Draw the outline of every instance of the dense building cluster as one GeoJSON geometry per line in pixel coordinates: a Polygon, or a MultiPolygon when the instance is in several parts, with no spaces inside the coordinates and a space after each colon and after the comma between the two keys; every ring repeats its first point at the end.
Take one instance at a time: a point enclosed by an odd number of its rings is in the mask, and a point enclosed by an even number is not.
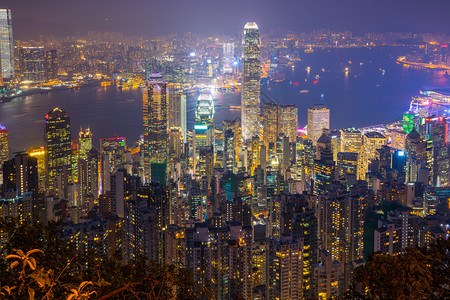
{"type": "MultiPolygon", "coordinates": [[[[195,282],[211,291],[217,299],[324,299],[343,295],[350,286],[353,268],[363,264],[368,254],[377,251],[395,256],[410,246],[423,246],[449,234],[450,162],[448,138],[448,118],[443,116],[440,104],[426,107],[418,103],[416,111],[407,112],[402,122],[392,127],[330,130],[330,109],[323,105],[308,107],[306,133],[298,128],[298,106],[267,102],[261,105],[260,81],[261,73],[261,40],[256,23],[247,23],[244,28],[240,68],[235,66],[234,43],[223,43],[223,55],[208,58],[192,52],[182,59],[174,54],[171,59],[184,61],[183,76],[212,77],[222,65],[225,73],[241,81],[241,120],[228,120],[216,126],[214,98],[208,91],[201,91],[196,102],[194,129],[187,129],[186,90],[174,74],[159,65],[146,75],[143,90],[143,131],[138,146],[127,145],[126,137],[101,137],[98,150],[93,145],[94,132],[85,127],[74,137],[69,113],[55,107],[44,116],[44,146],[9,156],[7,129],[0,126],[0,158],[2,162],[2,190],[0,204],[0,217],[17,217],[22,222],[65,221],[61,229],[63,238],[74,244],[76,251],[85,252],[93,249],[101,256],[111,256],[117,249],[123,253],[125,262],[142,255],[161,264],[172,264],[189,269],[195,282]]],[[[127,57],[126,68],[137,69],[139,58],[146,56],[142,47],[103,43],[92,45],[86,42],[78,48],[68,42],[65,53],[32,46],[18,48],[22,80],[43,81],[60,73],[99,72],[115,70],[123,61],[110,56],[114,49],[127,57]]],[[[148,47],[190,50],[181,38],[170,43],[148,42],[148,47]]],[[[279,52],[271,63],[279,63],[280,52],[297,45],[289,39],[282,48],[275,41],[270,51],[279,52]]],[[[216,46],[212,39],[206,42],[208,50],[216,46]]],[[[91,33],[92,41],[102,39],[91,33]]]]}

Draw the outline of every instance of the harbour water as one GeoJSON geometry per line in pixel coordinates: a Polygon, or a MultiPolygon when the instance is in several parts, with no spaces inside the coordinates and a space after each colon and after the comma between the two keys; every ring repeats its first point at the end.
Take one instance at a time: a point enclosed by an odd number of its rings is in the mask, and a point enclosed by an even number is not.
{"type": "MultiPolygon", "coordinates": [[[[294,68],[285,70],[286,80],[279,83],[262,83],[262,92],[269,97],[262,96],[262,102],[272,100],[280,104],[297,104],[299,108],[299,127],[306,126],[307,109],[311,104],[322,103],[331,108],[331,128],[353,127],[361,127],[392,122],[400,120],[403,112],[408,109],[411,98],[421,90],[430,87],[450,87],[450,82],[441,71],[429,71],[422,69],[408,68],[396,63],[397,57],[407,54],[408,48],[378,47],[378,48],[317,50],[310,54],[303,54],[300,61],[295,63],[294,68]]],[[[30,147],[43,145],[44,121],[45,114],[55,107],[61,107],[71,118],[72,135],[76,135],[80,128],[90,127],[94,135],[94,145],[97,146],[100,137],[117,135],[126,136],[129,146],[138,140],[142,132],[142,90],[138,88],[121,90],[112,85],[108,87],[86,87],[78,89],[59,90],[16,98],[9,102],[0,104],[0,123],[7,127],[9,134],[10,153],[20,151],[30,147]]],[[[222,120],[240,118],[240,110],[229,106],[240,106],[240,93],[225,94],[214,92],[216,112],[216,124],[220,129],[222,120]]],[[[188,128],[193,129],[196,99],[195,94],[188,97],[187,110],[188,128]]]]}

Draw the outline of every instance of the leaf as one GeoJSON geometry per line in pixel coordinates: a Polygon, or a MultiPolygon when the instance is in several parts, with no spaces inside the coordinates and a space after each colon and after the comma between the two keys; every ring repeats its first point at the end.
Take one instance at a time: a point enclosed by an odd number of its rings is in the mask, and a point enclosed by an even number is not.
{"type": "Polygon", "coordinates": [[[19,266],[19,262],[17,261],[13,261],[15,262],[11,263],[10,268],[12,269],[16,267],[18,264],[19,266]]]}
{"type": "Polygon", "coordinates": [[[21,259],[23,258],[19,256],[14,254],[11,254],[5,257],[6,261],[8,259],[16,258],[14,259],[21,259]]]}
{"type": "Polygon", "coordinates": [[[36,261],[33,257],[29,257],[27,261],[28,264],[32,270],[35,270],[37,265],[36,261]]]}
{"type": "Polygon", "coordinates": [[[26,256],[30,256],[31,254],[38,253],[43,253],[41,254],[45,253],[41,250],[39,249],[33,249],[29,251],[26,253],[26,256]]]}

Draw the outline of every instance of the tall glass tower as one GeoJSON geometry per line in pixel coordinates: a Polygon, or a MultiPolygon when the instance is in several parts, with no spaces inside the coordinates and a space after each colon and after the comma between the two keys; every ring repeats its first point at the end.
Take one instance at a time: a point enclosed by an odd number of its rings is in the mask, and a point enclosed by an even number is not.
{"type": "Polygon", "coordinates": [[[55,182],[58,175],[62,176],[63,188],[68,181],[68,177],[71,173],[71,138],[70,119],[66,112],[59,108],[55,108],[45,116],[45,145],[47,174],[47,186],[49,191],[52,191],[58,194],[64,191],[56,191],[57,187],[55,182]]]}
{"type": "Polygon", "coordinates": [[[244,140],[248,140],[255,136],[259,136],[260,132],[260,74],[261,70],[260,63],[260,39],[259,30],[256,23],[252,22],[247,22],[244,28],[244,31],[242,45],[243,56],[242,65],[242,79],[241,102],[241,116],[242,136],[244,140]]]}
{"type": "Polygon", "coordinates": [[[164,172],[168,153],[168,139],[167,96],[167,84],[159,73],[150,74],[147,84],[147,89],[144,93],[143,102],[144,142],[144,147],[143,151],[144,157],[144,182],[147,183],[153,180],[161,181],[161,184],[165,184],[165,176],[164,172]]]}
{"type": "Polygon", "coordinates": [[[3,79],[9,79],[14,77],[14,48],[12,29],[11,10],[7,9],[0,9],[0,57],[1,75],[3,79]]]}

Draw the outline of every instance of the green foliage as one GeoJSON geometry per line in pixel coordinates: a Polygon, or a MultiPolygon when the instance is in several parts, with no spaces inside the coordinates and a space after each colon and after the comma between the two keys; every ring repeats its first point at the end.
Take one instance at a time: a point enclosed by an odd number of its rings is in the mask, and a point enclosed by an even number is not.
{"type": "Polygon", "coordinates": [[[105,299],[195,299],[199,292],[194,285],[190,273],[183,269],[173,266],[159,265],[139,257],[124,266],[121,252],[116,252],[107,258],[95,256],[95,251],[83,254],[76,254],[71,246],[60,238],[60,224],[52,223],[47,226],[38,225],[21,224],[13,220],[0,220],[0,243],[1,247],[0,272],[0,299],[63,299],[72,300],[105,299]]]}
{"type": "MultiPolygon", "coordinates": [[[[443,299],[450,294],[450,240],[439,240],[428,247],[422,247],[408,248],[401,255],[395,256],[391,256],[378,253],[372,254],[369,258],[366,264],[355,269],[354,276],[355,283],[360,285],[365,294],[357,297],[362,297],[366,296],[369,299],[443,299]]],[[[352,291],[354,299],[358,293],[352,291]]]]}

